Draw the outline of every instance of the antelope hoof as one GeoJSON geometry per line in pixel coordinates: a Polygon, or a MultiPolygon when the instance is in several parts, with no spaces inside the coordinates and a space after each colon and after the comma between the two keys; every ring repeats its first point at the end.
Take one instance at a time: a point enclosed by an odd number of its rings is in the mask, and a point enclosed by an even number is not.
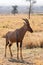
{"type": "Polygon", "coordinates": [[[6,53],[4,56],[6,57],[6,53]]]}
{"type": "Polygon", "coordinates": [[[12,53],[11,55],[11,59],[13,57],[12,53]]]}
{"type": "Polygon", "coordinates": [[[23,60],[23,57],[21,57],[21,60],[23,60]]]}
{"type": "Polygon", "coordinates": [[[17,57],[17,60],[19,60],[19,57],[17,57]]]}
{"type": "Polygon", "coordinates": [[[13,56],[14,55],[11,55],[11,59],[13,56]]]}

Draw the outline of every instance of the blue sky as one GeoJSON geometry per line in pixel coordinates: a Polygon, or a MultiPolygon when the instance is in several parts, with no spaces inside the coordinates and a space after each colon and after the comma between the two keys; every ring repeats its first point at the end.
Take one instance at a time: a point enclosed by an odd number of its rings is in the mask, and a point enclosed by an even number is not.
{"type": "MultiPolygon", "coordinates": [[[[17,5],[28,5],[30,3],[25,1],[27,0],[0,0],[0,6],[6,6],[17,5]]],[[[42,5],[43,5],[43,0],[35,0],[38,2],[34,5],[39,5],[37,6],[42,5]]]]}

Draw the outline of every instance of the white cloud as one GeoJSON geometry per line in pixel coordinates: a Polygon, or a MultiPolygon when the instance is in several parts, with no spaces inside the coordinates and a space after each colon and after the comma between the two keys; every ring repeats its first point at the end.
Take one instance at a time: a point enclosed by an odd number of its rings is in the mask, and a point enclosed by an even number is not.
{"type": "Polygon", "coordinates": [[[38,5],[43,5],[43,0],[35,0],[37,1],[36,4],[36,5],[40,6],[38,5]]]}
{"type": "MultiPolygon", "coordinates": [[[[8,5],[6,6],[13,5],[29,5],[28,1],[27,3],[26,0],[0,0],[0,5],[4,5],[2,6],[8,5]]],[[[43,5],[43,0],[37,0],[36,6],[37,5],[43,5]]]]}
{"type": "Polygon", "coordinates": [[[4,5],[2,6],[7,5],[25,5],[26,4],[25,0],[24,1],[22,0],[0,0],[0,5],[4,5]]]}

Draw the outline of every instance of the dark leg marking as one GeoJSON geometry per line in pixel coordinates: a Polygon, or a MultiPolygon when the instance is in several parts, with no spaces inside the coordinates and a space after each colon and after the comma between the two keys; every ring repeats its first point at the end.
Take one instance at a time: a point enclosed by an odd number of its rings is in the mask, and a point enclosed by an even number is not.
{"type": "Polygon", "coordinates": [[[19,45],[17,41],[17,59],[19,59],[19,45]]]}
{"type": "Polygon", "coordinates": [[[11,50],[11,48],[12,44],[9,44],[9,49],[11,57],[13,56],[11,50]]]}
{"type": "Polygon", "coordinates": [[[6,56],[7,47],[9,43],[9,42],[6,41],[5,50],[5,58],[6,56]]]}
{"type": "Polygon", "coordinates": [[[23,59],[22,54],[22,40],[20,43],[20,55],[21,59],[23,59]]]}

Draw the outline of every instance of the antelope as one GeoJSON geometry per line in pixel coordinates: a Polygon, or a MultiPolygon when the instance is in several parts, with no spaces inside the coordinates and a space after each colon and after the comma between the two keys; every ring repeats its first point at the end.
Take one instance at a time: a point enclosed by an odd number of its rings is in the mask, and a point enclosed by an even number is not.
{"type": "Polygon", "coordinates": [[[26,22],[24,24],[21,28],[14,30],[16,31],[11,31],[7,32],[5,36],[6,40],[5,51],[5,58],[6,56],[7,46],[9,46],[9,49],[11,57],[14,56],[12,54],[11,47],[14,41],[15,43],[16,41],[17,49],[17,59],[19,59],[19,49],[20,51],[20,58],[23,59],[22,54],[22,43],[24,36],[27,31],[30,31],[32,34],[33,31],[29,23],[28,19],[22,19],[26,22]],[[20,44],[20,50],[19,47],[19,42],[20,44]]]}

